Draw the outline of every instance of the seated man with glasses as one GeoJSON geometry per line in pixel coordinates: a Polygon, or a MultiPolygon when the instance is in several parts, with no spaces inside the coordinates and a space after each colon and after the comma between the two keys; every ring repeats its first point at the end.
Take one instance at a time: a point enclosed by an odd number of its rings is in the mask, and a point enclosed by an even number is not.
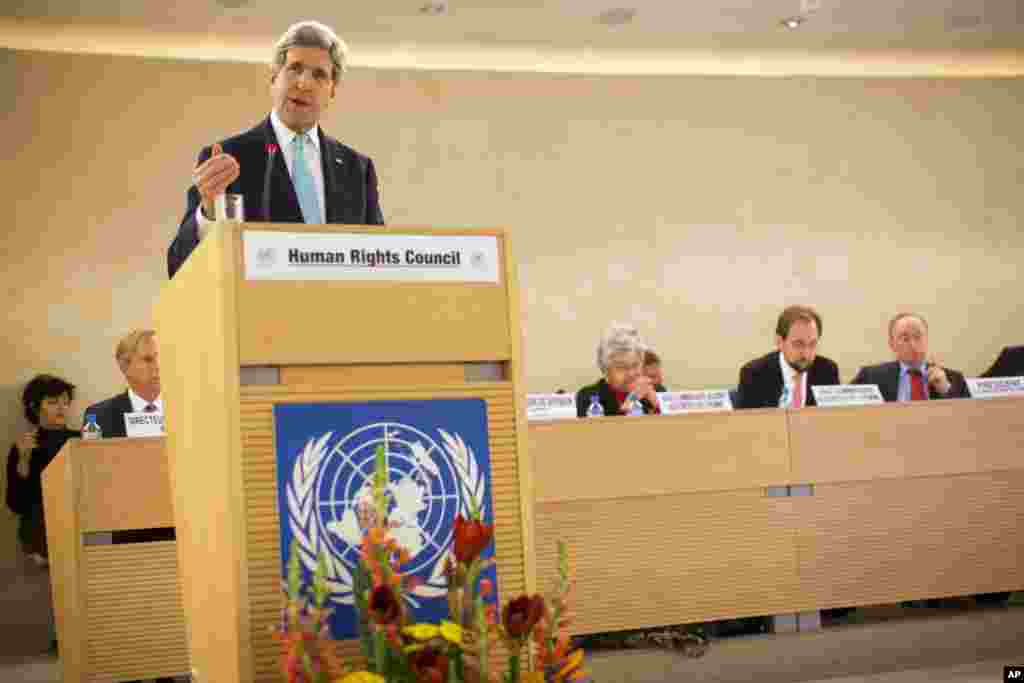
{"type": "Polygon", "coordinates": [[[899,313],[890,320],[888,327],[889,345],[895,356],[894,361],[861,368],[851,384],[877,384],[884,400],[889,402],[969,397],[969,393],[963,375],[959,372],[945,368],[929,356],[928,323],[922,316],[914,313],[899,313]]]}
{"type": "Polygon", "coordinates": [[[377,176],[372,160],[323,132],[318,123],[334,100],[346,59],[346,46],[331,29],[317,22],[301,22],[289,28],[275,46],[270,82],[273,107],[269,116],[253,129],[201,150],[187,194],[187,207],[176,236],[168,250],[168,272],[172,278],[204,236],[214,219],[214,198],[226,192],[242,195],[245,212],[250,219],[269,222],[322,223],[377,225],[385,223],[379,201],[377,176]]]}

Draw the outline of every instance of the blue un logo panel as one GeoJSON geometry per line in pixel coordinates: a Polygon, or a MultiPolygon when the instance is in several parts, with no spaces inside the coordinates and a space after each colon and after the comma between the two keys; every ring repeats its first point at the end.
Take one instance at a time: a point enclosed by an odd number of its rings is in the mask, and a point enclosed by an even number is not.
{"type": "MultiPolygon", "coordinates": [[[[334,403],[280,404],[274,406],[282,572],[283,577],[294,540],[308,583],[320,554],[326,556],[333,614],[330,625],[332,638],[350,638],[358,635],[353,600],[353,573],[357,567],[362,533],[359,508],[370,503],[376,450],[383,446],[389,462],[388,513],[392,535],[411,555],[401,572],[414,574],[422,581],[406,600],[416,620],[436,622],[447,615],[446,591],[443,570],[452,545],[455,516],[479,509],[485,522],[493,525],[486,403],[480,399],[439,399],[435,400],[334,403]]],[[[484,575],[497,587],[496,570],[492,567],[484,575]]],[[[482,556],[493,557],[493,544],[482,556]]]]}

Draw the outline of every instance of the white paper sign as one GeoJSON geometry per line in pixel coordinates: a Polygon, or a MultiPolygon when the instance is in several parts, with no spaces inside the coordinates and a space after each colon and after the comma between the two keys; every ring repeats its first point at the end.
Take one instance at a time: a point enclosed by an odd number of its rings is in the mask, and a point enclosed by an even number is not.
{"type": "Polygon", "coordinates": [[[391,234],[305,233],[247,230],[242,235],[245,260],[245,276],[247,280],[287,280],[291,281],[334,280],[428,282],[479,282],[498,283],[500,268],[497,237],[492,235],[413,235],[391,234]]]}
{"type": "Polygon", "coordinates": [[[527,394],[527,417],[529,421],[540,421],[577,418],[575,399],[573,394],[527,394]]]}
{"type": "Polygon", "coordinates": [[[661,414],[665,415],[706,412],[729,411],[733,409],[728,390],[701,390],[697,391],[669,392],[659,392],[657,396],[661,414]]]}
{"type": "Polygon", "coordinates": [[[1000,397],[1024,396],[1024,377],[1008,377],[1004,378],[967,378],[966,381],[972,398],[986,399],[1000,397]]]}
{"type": "Polygon", "coordinates": [[[863,385],[811,385],[817,406],[824,407],[857,406],[882,404],[884,400],[877,385],[867,384],[863,385]]]}
{"type": "Polygon", "coordinates": [[[164,436],[164,415],[160,412],[133,412],[124,414],[124,418],[126,430],[126,436],[130,438],[143,437],[164,436]]]}

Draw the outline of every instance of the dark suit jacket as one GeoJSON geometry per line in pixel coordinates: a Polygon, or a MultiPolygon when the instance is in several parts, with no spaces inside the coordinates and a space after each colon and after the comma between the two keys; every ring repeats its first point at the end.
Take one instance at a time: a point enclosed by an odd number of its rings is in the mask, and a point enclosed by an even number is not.
{"type": "MultiPolygon", "coordinates": [[[[898,360],[861,368],[851,383],[856,384],[875,384],[879,386],[880,393],[886,402],[898,402],[899,375],[900,370],[898,360]]],[[[946,395],[939,394],[929,385],[929,399],[958,398],[969,398],[969,392],[963,375],[957,371],[945,368],[946,373],[951,385],[950,392],[946,395]]]]}
{"type": "MultiPolygon", "coordinates": [[[[246,218],[251,221],[303,223],[303,218],[296,194],[282,154],[278,152],[274,157],[269,205],[270,215],[264,217],[264,187],[268,156],[267,144],[278,144],[269,115],[264,121],[249,131],[225,140],[222,144],[223,151],[235,157],[240,166],[240,177],[228,188],[228,192],[243,195],[246,218]]],[[[372,160],[324,133],[322,127],[318,127],[323,170],[326,222],[335,224],[382,225],[384,221],[378,197],[378,181],[372,160]]],[[[171,278],[199,243],[195,213],[201,199],[198,191],[193,184],[187,192],[187,206],[177,234],[168,251],[168,271],[171,278]]],[[[198,164],[211,156],[211,147],[204,147],[199,154],[198,164]]]]}
{"type": "MultiPolygon", "coordinates": [[[[124,421],[124,414],[132,412],[132,405],[127,391],[93,405],[85,411],[85,415],[94,414],[101,429],[103,438],[109,438],[126,437],[126,429],[124,421]]],[[[83,414],[83,427],[86,422],[83,414]]]]}
{"type": "MultiPolygon", "coordinates": [[[[581,388],[576,394],[577,415],[582,418],[587,416],[587,410],[590,405],[592,395],[597,394],[606,416],[615,416],[622,415],[619,404],[613,390],[602,377],[598,382],[581,388]]],[[[650,414],[656,412],[654,405],[645,399],[640,399],[645,414],[650,414]]],[[[655,386],[655,392],[663,392],[667,389],[661,384],[655,386]]]]}
{"type": "MultiPolygon", "coordinates": [[[[737,403],[736,407],[740,409],[778,407],[785,385],[779,359],[780,351],[775,351],[747,363],[740,369],[737,403]]],[[[805,406],[816,406],[813,392],[810,387],[817,385],[835,385],[840,383],[838,365],[833,361],[823,356],[816,356],[807,373],[805,389],[806,393],[805,406]]]]}
{"type": "Polygon", "coordinates": [[[995,362],[992,367],[981,376],[985,378],[1010,377],[1024,376],[1024,346],[1014,346],[1004,348],[995,362]]]}

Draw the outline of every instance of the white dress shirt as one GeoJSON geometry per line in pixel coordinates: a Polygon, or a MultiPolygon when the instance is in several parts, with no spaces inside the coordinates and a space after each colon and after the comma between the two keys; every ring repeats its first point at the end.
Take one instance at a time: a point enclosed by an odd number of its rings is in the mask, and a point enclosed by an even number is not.
{"type": "MultiPolygon", "coordinates": [[[[323,174],[322,158],[318,125],[314,125],[307,133],[305,156],[309,170],[313,178],[319,202],[320,214],[313,223],[326,223],[325,210],[325,186],[323,174]]],[[[278,152],[284,161],[290,177],[293,178],[294,154],[293,141],[297,134],[286,126],[280,119],[276,111],[271,111],[270,118],[278,146],[278,152]]],[[[210,227],[215,221],[206,218],[200,202],[196,215],[198,236],[201,241],[210,227]]],[[[257,207],[244,207],[247,212],[255,211],[257,207]]]]}
{"type": "MultiPolygon", "coordinates": [[[[150,404],[150,402],[146,400],[137,394],[129,387],[128,392],[129,398],[131,402],[133,412],[144,412],[146,406],[150,404]]],[[[156,406],[158,412],[163,413],[163,408],[162,395],[159,395],[152,403],[152,404],[156,406]]]]}
{"type": "MultiPolygon", "coordinates": [[[[782,352],[778,353],[784,384],[784,388],[779,403],[779,407],[791,407],[793,392],[795,388],[795,376],[796,370],[789,365],[786,361],[782,352]]],[[[804,371],[802,379],[802,391],[800,408],[806,407],[808,389],[806,373],[804,371]]]]}

